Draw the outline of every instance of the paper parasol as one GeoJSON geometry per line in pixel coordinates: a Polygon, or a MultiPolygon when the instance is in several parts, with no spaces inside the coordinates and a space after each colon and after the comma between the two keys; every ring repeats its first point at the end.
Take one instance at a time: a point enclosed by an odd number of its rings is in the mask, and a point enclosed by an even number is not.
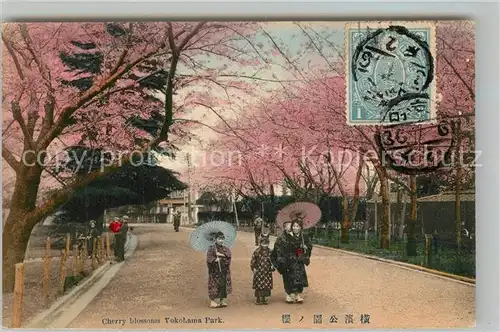
{"type": "Polygon", "coordinates": [[[230,223],[222,221],[213,221],[206,223],[199,226],[191,233],[190,238],[190,244],[192,248],[198,251],[204,252],[208,251],[209,247],[214,244],[215,240],[215,236],[218,232],[222,232],[225,236],[224,245],[230,247],[232,247],[236,239],[236,229],[230,223]]]}
{"type": "Polygon", "coordinates": [[[286,206],[279,211],[276,219],[278,224],[282,227],[285,222],[300,219],[302,222],[303,229],[307,229],[313,227],[318,223],[321,218],[322,213],[319,207],[315,204],[307,202],[296,202],[286,206]]]}

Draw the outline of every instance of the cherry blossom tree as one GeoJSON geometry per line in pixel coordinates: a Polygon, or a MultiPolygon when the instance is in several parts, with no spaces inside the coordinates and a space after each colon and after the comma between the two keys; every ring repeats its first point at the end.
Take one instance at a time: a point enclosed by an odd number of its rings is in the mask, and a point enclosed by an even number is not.
{"type": "Polygon", "coordinates": [[[3,291],[13,290],[14,263],[23,261],[31,229],[67,199],[72,191],[86,185],[98,177],[128,162],[134,150],[166,152],[171,151],[175,142],[188,136],[190,123],[175,120],[176,116],[181,118],[192,109],[206,108],[251,91],[245,81],[238,78],[234,70],[237,66],[246,67],[252,62],[255,67],[255,55],[245,51],[255,30],[255,23],[182,22],[138,23],[12,23],[4,25],[2,33],[3,53],[3,131],[2,156],[9,168],[2,174],[12,174],[14,181],[8,214],[3,231],[3,291]],[[65,149],[76,144],[120,153],[100,170],[62,178],[46,166],[65,149]],[[227,69],[227,62],[235,63],[231,70],[227,69]],[[45,190],[50,190],[52,195],[44,195],[45,190]]]}
{"type": "Polygon", "coordinates": [[[450,117],[453,122],[454,154],[452,162],[451,172],[454,182],[452,186],[455,192],[455,211],[456,215],[455,226],[455,236],[459,259],[462,242],[461,193],[464,182],[474,182],[475,136],[474,132],[475,128],[475,42],[474,23],[467,21],[463,22],[448,22],[439,24],[437,34],[437,45],[438,49],[437,70],[440,76],[439,86],[443,99],[440,104],[440,110],[444,116],[450,117]],[[472,158],[463,158],[464,154],[472,158]]]}
{"type": "Polygon", "coordinates": [[[224,151],[221,155],[228,155],[237,150],[238,160],[228,159],[225,165],[213,165],[212,176],[245,183],[254,194],[265,196],[267,187],[273,183],[285,182],[299,200],[308,200],[318,203],[326,195],[341,195],[343,199],[344,217],[342,234],[344,241],[348,241],[348,232],[350,223],[355,217],[358,202],[362,190],[361,175],[363,167],[363,155],[356,144],[355,132],[346,124],[344,109],[345,105],[343,94],[345,87],[343,79],[337,77],[303,86],[287,87],[286,91],[278,90],[273,97],[264,100],[258,104],[254,110],[238,120],[247,126],[231,125],[231,132],[218,138],[211,147],[213,151],[224,151]]]}
{"type": "MultiPolygon", "coordinates": [[[[355,197],[359,194],[359,179],[364,177],[361,171],[345,177],[346,182],[339,181],[342,170],[330,167],[321,153],[315,156],[316,160],[309,159],[305,164],[299,156],[302,147],[310,148],[317,145],[322,148],[331,147],[336,151],[348,150],[363,155],[362,162],[354,165],[354,169],[361,170],[364,165],[371,165],[377,174],[382,205],[382,226],[380,248],[389,248],[389,180],[398,183],[411,197],[411,217],[408,223],[409,249],[414,248],[415,225],[417,213],[416,194],[416,174],[400,175],[382,153],[378,141],[385,130],[383,126],[345,126],[345,89],[342,80],[342,56],[333,57],[325,55],[314,31],[304,28],[303,32],[309,42],[299,56],[291,55],[285,45],[269,34],[266,35],[275,47],[275,55],[282,58],[294,82],[280,82],[282,88],[247,107],[245,116],[240,116],[239,124],[244,127],[224,133],[227,137],[219,141],[215,149],[241,152],[245,156],[241,158],[243,165],[219,168],[214,174],[220,174],[221,178],[250,183],[254,190],[259,187],[254,184],[286,178],[291,188],[307,187],[307,192],[322,191],[330,192],[333,186],[345,197],[348,192],[355,197]],[[266,154],[263,148],[272,146],[286,147],[291,149],[279,158],[266,154]],[[318,65],[312,70],[304,64],[304,59],[314,60],[315,65],[322,61],[323,66],[318,65]]],[[[437,101],[437,121],[453,121],[456,156],[465,143],[459,125],[464,118],[470,119],[474,111],[474,35],[471,23],[457,22],[437,22],[437,33],[438,47],[435,61],[438,79],[437,90],[442,99],[437,101]]],[[[405,130],[419,138],[427,135],[436,126],[418,124],[405,126],[405,130]]],[[[462,166],[455,166],[455,170],[461,175],[462,166]]]]}

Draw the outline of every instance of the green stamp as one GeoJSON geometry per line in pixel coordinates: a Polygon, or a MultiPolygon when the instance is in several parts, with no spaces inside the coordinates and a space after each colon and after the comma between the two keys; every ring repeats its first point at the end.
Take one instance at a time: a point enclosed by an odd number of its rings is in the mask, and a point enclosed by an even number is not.
{"type": "Polygon", "coordinates": [[[347,95],[347,115],[348,123],[352,125],[362,124],[373,125],[392,125],[406,123],[421,123],[432,122],[435,117],[435,107],[434,102],[435,94],[434,59],[434,27],[431,23],[407,22],[399,23],[372,23],[354,24],[346,27],[347,41],[346,45],[347,55],[347,69],[346,73],[347,95]]]}

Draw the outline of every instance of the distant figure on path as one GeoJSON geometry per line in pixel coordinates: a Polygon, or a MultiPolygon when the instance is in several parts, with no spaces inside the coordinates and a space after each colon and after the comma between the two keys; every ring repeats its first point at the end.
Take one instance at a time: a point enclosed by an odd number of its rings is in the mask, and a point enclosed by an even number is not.
{"type": "Polygon", "coordinates": [[[302,231],[302,224],[298,221],[292,221],[292,233],[284,232],[283,238],[275,243],[274,250],[274,254],[276,261],[278,271],[283,275],[284,286],[286,294],[286,303],[302,303],[303,299],[301,296],[304,288],[308,287],[308,281],[305,266],[309,265],[312,248],[312,244],[309,237],[304,237],[302,231]]]}
{"type": "Polygon", "coordinates": [[[129,217],[125,215],[122,219],[122,224],[117,234],[115,234],[115,255],[117,259],[118,263],[125,260],[124,254],[125,256],[125,246],[127,238],[128,228],[128,223],[129,217]]]}
{"type": "Polygon", "coordinates": [[[179,232],[180,223],[181,219],[181,213],[179,212],[177,212],[174,216],[173,224],[175,232],[179,232]]]}
{"type": "Polygon", "coordinates": [[[257,214],[254,217],[253,228],[254,226],[255,241],[255,245],[258,246],[259,244],[259,239],[262,232],[263,222],[264,222],[262,218],[257,214]]]}
{"type": "Polygon", "coordinates": [[[115,234],[118,233],[119,229],[122,225],[121,221],[118,219],[114,219],[116,220],[111,221],[108,228],[109,228],[110,231],[115,234]]]}
{"type": "Polygon", "coordinates": [[[89,228],[87,232],[87,253],[90,259],[92,257],[93,251],[93,246],[94,240],[95,238],[97,242],[97,239],[100,234],[97,228],[96,229],[96,224],[95,220],[91,220],[89,224],[89,228]]]}
{"type": "Polygon", "coordinates": [[[273,280],[272,275],[275,270],[271,261],[271,252],[269,248],[269,235],[262,234],[260,238],[260,245],[253,253],[250,266],[253,273],[253,283],[252,287],[255,291],[256,302],[257,306],[262,304],[267,305],[268,303],[267,297],[271,297],[271,291],[273,287],[273,280]]]}
{"type": "Polygon", "coordinates": [[[210,308],[228,307],[227,298],[232,291],[231,274],[230,270],[231,262],[231,252],[229,248],[223,245],[225,237],[223,233],[220,232],[215,235],[215,243],[211,245],[207,253],[207,263],[209,276],[208,283],[208,290],[210,301],[210,308]]]}
{"type": "Polygon", "coordinates": [[[121,227],[122,227],[122,223],[118,218],[112,221],[111,221],[108,228],[113,234],[113,249],[115,258],[119,257],[118,256],[118,253],[117,236],[121,227]]]}
{"type": "Polygon", "coordinates": [[[271,226],[269,222],[265,220],[263,220],[262,229],[261,234],[264,235],[269,236],[271,232],[271,226]]]}

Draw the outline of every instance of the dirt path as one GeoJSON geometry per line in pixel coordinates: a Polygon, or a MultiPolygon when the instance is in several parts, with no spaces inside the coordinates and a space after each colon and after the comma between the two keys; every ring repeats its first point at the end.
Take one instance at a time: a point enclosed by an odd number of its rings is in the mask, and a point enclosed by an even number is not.
{"type": "Polygon", "coordinates": [[[239,233],[237,242],[233,249],[233,293],[229,298],[229,308],[208,309],[207,272],[204,255],[189,248],[189,230],[183,229],[178,233],[173,232],[171,225],[137,225],[134,231],[139,237],[138,246],[134,254],[124,265],[114,279],[72,323],[69,328],[165,329],[174,328],[190,329],[301,328],[427,328],[466,327],[475,325],[475,287],[469,286],[416,271],[407,270],[383,263],[319,248],[313,249],[312,263],[308,268],[310,287],[304,293],[305,302],[301,305],[285,304],[281,276],[275,272],[273,293],[268,306],[257,306],[253,304],[252,278],[249,263],[254,247],[252,234],[239,233]],[[361,324],[360,319],[363,314],[369,315],[369,324],[361,324]],[[313,323],[314,315],[322,314],[322,324],[313,323]],[[352,315],[353,324],[345,323],[346,315],[352,315]],[[282,323],[283,315],[289,315],[290,323],[282,323]],[[334,314],[338,323],[329,322],[334,314]]]}

